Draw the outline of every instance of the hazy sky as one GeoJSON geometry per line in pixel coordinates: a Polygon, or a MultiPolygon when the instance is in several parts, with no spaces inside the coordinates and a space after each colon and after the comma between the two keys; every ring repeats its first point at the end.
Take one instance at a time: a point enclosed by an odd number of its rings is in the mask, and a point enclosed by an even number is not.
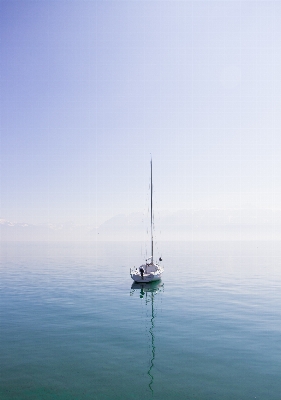
{"type": "Polygon", "coordinates": [[[172,211],[185,208],[280,208],[281,200],[280,182],[281,178],[281,1],[72,1],[9,1],[0,1],[1,61],[1,218],[19,222],[57,222],[98,223],[115,214],[141,211],[147,207],[150,152],[153,156],[154,170],[155,201],[158,208],[172,211]]]}

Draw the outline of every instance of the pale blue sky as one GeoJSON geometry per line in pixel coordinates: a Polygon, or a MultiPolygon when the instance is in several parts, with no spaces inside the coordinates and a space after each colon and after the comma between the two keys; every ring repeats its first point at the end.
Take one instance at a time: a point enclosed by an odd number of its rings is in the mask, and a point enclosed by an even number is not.
{"type": "Polygon", "coordinates": [[[153,156],[155,195],[158,208],[172,211],[187,208],[234,208],[245,207],[280,208],[281,151],[281,1],[275,1],[198,1],[194,2],[162,1],[10,1],[0,1],[1,66],[1,218],[18,222],[73,222],[94,224],[116,214],[143,210],[147,205],[150,152],[153,156]]]}

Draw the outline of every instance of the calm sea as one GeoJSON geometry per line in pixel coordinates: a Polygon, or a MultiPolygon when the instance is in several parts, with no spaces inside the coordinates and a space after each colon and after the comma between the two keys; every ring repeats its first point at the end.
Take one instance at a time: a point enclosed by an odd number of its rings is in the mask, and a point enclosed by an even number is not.
{"type": "Polygon", "coordinates": [[[162,281],[153,285],[133,285],[129,273],[129,267],[143,263],[144,250],[140,243],[108,243],[1,243],[0,296],[0,399],[62,399],[195,399],[206,400],[281,399],[281,245],[276,242],[172,242],[157,244],[166,269],[162,281]]]}

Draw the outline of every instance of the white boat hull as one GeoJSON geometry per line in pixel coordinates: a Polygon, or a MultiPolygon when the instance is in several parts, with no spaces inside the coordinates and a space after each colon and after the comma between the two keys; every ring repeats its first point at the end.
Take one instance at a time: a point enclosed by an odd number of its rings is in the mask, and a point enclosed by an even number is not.
{"type": "Polygon", "coordinates": [[[152,276],[149,274],[144,274],[142,278],[142,276],[137,274],[132,274],[131,272],[131,277],[135,282],[140,283],[146,283],[160,280],[162,276],[162,274],[159,274],[152,276]]]}
{"type": "Polygon", "coordinates": [[[142,276],[140,270],[141,269],[135,269],[130,271],[131,278],[136,282],[139,283],[146,283],[160,280],[161,279],[164,268],[156,264],[151,264],[146,266],[142,266],[144,270],[144,272],[142,276]],[[152,268],[152,271],[148,270],[152,268]]]}

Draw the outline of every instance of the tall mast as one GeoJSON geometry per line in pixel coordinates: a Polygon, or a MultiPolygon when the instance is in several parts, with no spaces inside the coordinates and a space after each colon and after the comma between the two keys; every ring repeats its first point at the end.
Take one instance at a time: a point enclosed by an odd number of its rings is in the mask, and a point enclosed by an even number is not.
{"type": "Polygon", "coordinates": [[[151,160],[151,261],[153,264],[153,203],[152,199],[153,201],[152,195],[153,197],[153,193],[152,176],[152,157],[151,160]]]}

